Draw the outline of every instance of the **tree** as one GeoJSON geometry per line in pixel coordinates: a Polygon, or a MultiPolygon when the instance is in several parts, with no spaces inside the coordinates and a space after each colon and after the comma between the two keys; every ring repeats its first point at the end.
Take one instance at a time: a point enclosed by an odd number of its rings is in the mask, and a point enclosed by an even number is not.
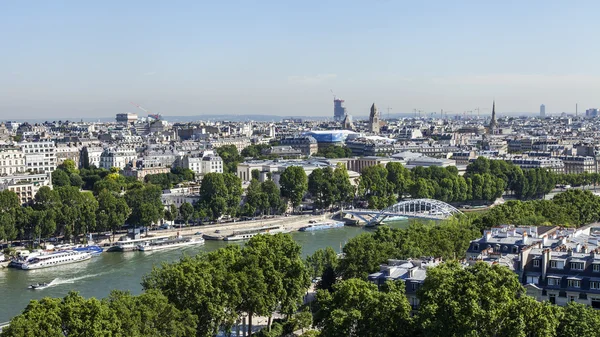
{"type": "Polygon", "coordinates": [[[237,147],[234,145],[225,145],[217,148],[216,147],[216,151],[223,161],[224,167],[224,173],[231,173],[235,174],[237,171],[237,164],[243,160],[243,157],[240,156],[237,147]]]}
{"type": "Polygon", "coordinates": [[[20,209],[20,203],[17,195],[13,192],[9,190],[0,191],[0,241],[7,240],[13,240],[17,235],[17,230],[15,224],[17,220],[17,214],[20,209]]]}
{"type": "Polygon", "coordinates": [[[178,214],[178,209],[176,205],[175,204],[171,204],[168,208],[169,209],[164,212],[164,219],[167,221],[171,222],[175,220],[177,218],[178,214]]]}
{"type": "Polygon", "coordinates": [[[194,211],[194,209],[192,205],[188,202],[184,202],[180,207],[179,209],[179,213],[183,221],[188,225],[193,215],[194,211]]]}
{"type": "Polygon", "coordinates": [[[201,209],[205,211],[210,218],[217,219],[227,212],[228,205],[228,201],[231,200],[229,194],[229,189],[225,183],[224,174],[218,173],[206,173],[201,183],[199,195],[200,195],[200,200],[197,204],[198,209],[201,209]]]}
{"type": "Polygon", "coordinates": [[[198,319],[196,326],[196,336],[207,337],[215,336],[220,329],[228,331],[234,323],[238,316],[238,307],[242,300],[240,290],[240,283],[236,265],[241,257],[241,249],[237,246],[230,246],[212,252],[198,255],[194,257],[184,256],[177,262],[170,264],[164,263],[159,267],[155,267],[150,274],[144,277],[142,284],[145,290],[154,289],[158,290],[165,295],[174,306],[180,310],[189,309],[198,319]]]}
{"type": "Polygon", "coordinates": [[[482,261],[464,269],[458,262],[447,262],[437,267],[428,269],[427,276],[422,287],[418,293],[420,304],[418,319],[419,328],[424,336],[471,336],[475,335],[492,336],[512,335],[515,323],[511,318],[517,307],[519,297],[524,295],[524,290],[520,283],[516,274],[507,268],[500,265],[490,266],[482,261]]]}
{"type": "Polygon", "coordinates": [[[281,174],[280,179],[279,184],[280,182],[282,196],[286,197],[291,203],[294,208],[298,207],[301,203],[302,199],[308,188],[308,179],[305,172],[303,168],[299,166],[288,166],[281,174]]]}
{"type": "Polygon", "coordinates": [[[373,166],[365,167],[362,172],[359,182],[359,194],[368,201],[369,208],[376,209],[382,209],[393,204],[396,200],[393,191],[394,187],[388,179],[388,173],[386,168],[381,165],[375,165],[373,166]]]}
{"type": "Polygon", "coordinates": [[[355,194],[355,187],[351,184],[348,172],[346,168],[342,163],[338,163],[334,169],[332,182],[336,190],[336,200],[342,208],[346,203],[350,203],[353,201],[355,194]]]}
{"type": "Polygon", "coordinates": [[[52,184],[54,187],[71,186],[71,182],[68,173],[63,170],[58,169],[51,173],[52,179],[52,184]]]}
{"type": "Polygon", "coordinates": [[[333,171],[328,167],[324,169],[316,168],[308,177],[308,190],[312,197],[314,202],[314,206],[318,209],[328,208],[336,199],[336,190],[333,184],[333,171]]]}
{"type": "Polygon", "coordinates": [[[125,199],[131,211],[128,221],[131,225],[147,227],[157,223],[164,216],[164,207],[161,200],[162,191],[159,186],[149,185],[147,186],[141,187],[128,190],[125,195],[125,199]]]}
{"type": "Polygon", "coordinates": [[[412,320],[410,316],[411,309],[404,292],[404,286],[401,281],[398,285],[391,283],[387,285],[386,291],[379,291],[376,285],[359,279],[349,279],[336,284],[332,292],[321,290],[317,291],[318,310],[315,315],[316,326],[321,329],[321,337],[378,337],[382,336],[393,337],[412,336],[412,320]]]}
{"type": "Polygon", "coordinates": [[[404,167],[401,163],[397,162],[389,162],[386,167],[388,174],[387,178],[393,186],[394,193],[398,194],[398,199],[402,199],[404,194],[408,193],[411,182],[410,175],[410,171],[404,167]]]}
{"type": "Polygon", "coordinates": [[[330,267],[334,269],[338,266],[338,260],[336,252],[330,246],[324,249],[320,249],[316,250],[313,254],[306,257],[306,264],[312,279],[315,279],[322,276],[326,268],[330,267]]]}
{"type": "Polygon", "coordinates": [[[257,169],[253,169],[251,172],[252,179],[254,179],[259,180],[260,176],[260,171],[257,169]]]}
{"type": "Polygon", "coordinates": [[[114,236],[115,231],[123,226],[131,213],[131,210],[126,201],[125,198],[115,195],[114,193],[107,190],[103,190],[97,195],[98,207],[96,214],[97,230],[100,231],[111,230],[114,236]]]}
{"type": "Polygon", "coordinates": [[[563,309],[564,315],[560,320],[560,323],[556,335],[562,337],[591,336],[599,336],[600,326],[600,316],[596,310],[584,304],[569,302],[567,306],[563,309]]]}
{"type": "Polygon", "coordinates": [[[174,336],[182,337],[193,335],[197,319],[186,310],[178,310],[160,293],[153,291],[137,296],[132,296],[127,293],[114,291],[108,299],[100,301],[94,298],[86,299],[74,292],[70,293],[62,299],[47,297],[39,301],[32,300],[22,314],[16,316],[2,332],[2,336],[11,337],[42,336],[60,337],[65,336],[174,336]]]}

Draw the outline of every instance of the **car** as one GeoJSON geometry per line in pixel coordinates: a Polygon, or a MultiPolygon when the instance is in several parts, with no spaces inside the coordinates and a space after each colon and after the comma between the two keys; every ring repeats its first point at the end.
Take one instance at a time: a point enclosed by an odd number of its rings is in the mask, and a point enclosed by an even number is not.
{"type": "Polygon", "coordinates": [[[194,235],[203,235],[203,233],[201,232],[198,232],[194,233],[194,235]]]}
{"type": "Polygon", "coordinates": [[[314,220],[309,220],[309,224],[313,224],[317,222],[314,220]]]}

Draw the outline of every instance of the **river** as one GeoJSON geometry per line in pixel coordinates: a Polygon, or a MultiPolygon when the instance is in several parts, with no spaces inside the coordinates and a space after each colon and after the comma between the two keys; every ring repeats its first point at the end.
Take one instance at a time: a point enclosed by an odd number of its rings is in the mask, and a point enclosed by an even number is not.
{"type": "MultiPolygon", "coordinates": [[[[107,296],[112,289],[127,290],[134,294],[142,292],[141,281],[142,277],[151,271],[152,267],[163,262],[172,262],[178,260],[182,254],[195,255],[200,252],[212,251],[230,244],[243,244],[243,242],[233,243],[228,243],[224,241],[208,241],[202,246],[151,252],[105,253],[84,262],[42,269],[28,271],[9,268],[0,270],[0,288],[2,299],[0,303],[0,322],[6,322],[20,313],[32,299],[40,299],[44,297],[64,297],[69,291],[74,290],[86,297],[102,298],[107,296]],[[29,284],[51,282],[51,286],[42,290],[33,290],[27,289],[29,284]]],[[[349,239],[369,230],[358,227],[347,227],[313,232],[293,232],[291,237],[303,247],[303,256],[310,255],[319,248],[331,247],[339,252],[341,248],[349,239]]],[[[392,227],[400,228],[408,226],[408,221],[398,221],[387,224],[392,227]]]]}

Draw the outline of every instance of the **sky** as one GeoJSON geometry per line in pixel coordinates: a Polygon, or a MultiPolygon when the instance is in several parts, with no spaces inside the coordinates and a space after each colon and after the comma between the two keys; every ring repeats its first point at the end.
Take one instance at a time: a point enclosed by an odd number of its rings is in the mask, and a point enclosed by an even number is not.
{"type": "Polygon", "coordinates": [[[600,47],[598,43],[600,1],[479,1],[474,0],[436,1],[330,0],[188,1],[0,1],[0,119],[106,117],[127,111],[142,113],[130,101],[166,116],[253,114],[289,116],[333,116],[333,93],[344,100],[349,113],[356,116],[367,115],[373,101],[384,112],[409,113],[416,109],[428,112],[445,110],[453,114],[480,109],[481,114],[489,114],[495,98],[498,115],[519,112],[538,112],[540,104],[545,104],[547,115],[574,111],[577,102],[580,112],[600,105],[600,47]]]}

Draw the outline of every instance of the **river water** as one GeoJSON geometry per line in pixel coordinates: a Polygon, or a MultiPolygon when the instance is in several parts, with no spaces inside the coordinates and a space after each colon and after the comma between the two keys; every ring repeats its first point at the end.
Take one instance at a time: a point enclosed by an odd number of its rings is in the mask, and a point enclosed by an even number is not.
{"type": "MultiPolygon", "coordinates": [[[[40,299],[44,297],[64,297],[69,291],[74,290],[86,297],[102,298],[107,296],[112,289],[126,290],[134,294],[142,292],[141,281],[142,277],[151,271],[152,267],[163,262],[172,262],[178,260],[183,254],[194,255],[200,252],[212,251],[230,244],[239,244],[243,246],[243,242],[229,243],[222,241],[211,241],[207,240],[205,245],[180,249],[150,252],[104,253],[99,256],[83,262],[50,268],[27,271],[8,268],[0,270],[0,322],[7,322],[22,311],[32,299],[40,299]],[[42,290],[33,290],[27,289],[29,284],[51,282],[51,286],[42,290]]],[[[358,227],[347,227],[313,232],[293,232],[291,237],[303,247],[303,256],[309,255],[321,248],[330,247],[339,252],[341,248],[349,239],[369,230],[358,227]]],[[[397,221],[387,224],[391,227],[401,228],[408,226],[408,221],[397,221]]]]}

